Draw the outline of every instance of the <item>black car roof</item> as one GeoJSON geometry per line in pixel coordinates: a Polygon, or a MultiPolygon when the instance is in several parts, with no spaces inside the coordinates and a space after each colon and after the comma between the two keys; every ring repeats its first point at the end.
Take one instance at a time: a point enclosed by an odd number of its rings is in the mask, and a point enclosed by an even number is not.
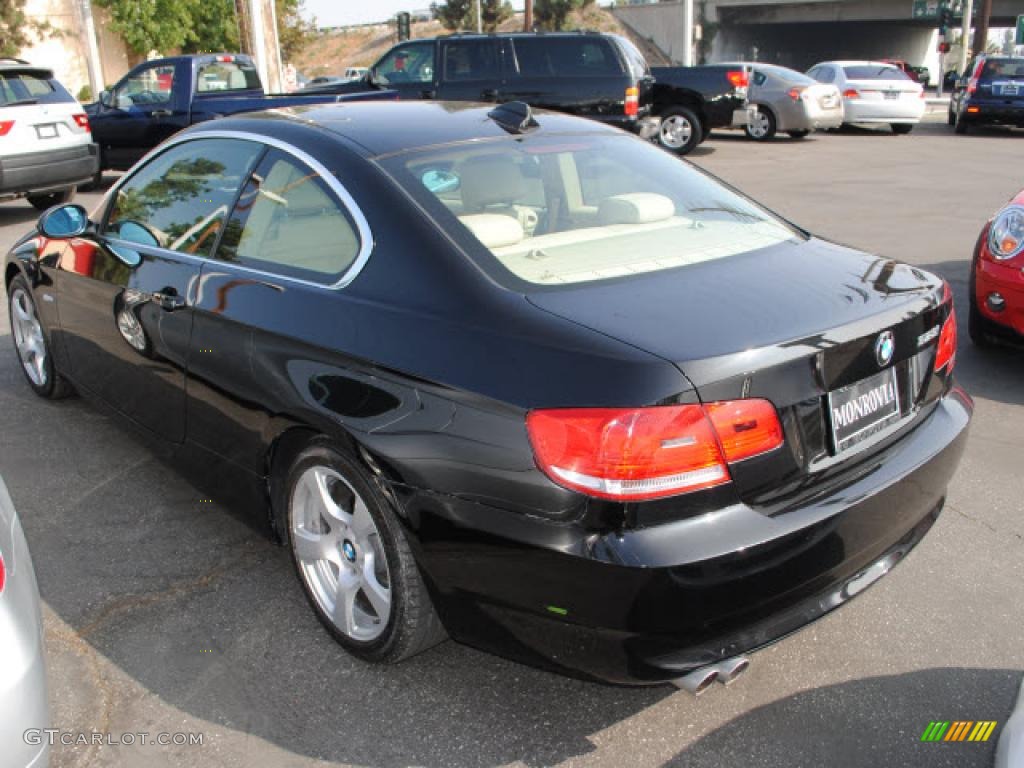
{"type": "MultiPolygon", "coordinates": [[[[199,124],[196,130],[251,130],[256,127],[273,133],[273,121],[315,126],[350,140],[361,147],[367,156],[376,156],[427,146],[510,136],[487,115],[496,105],[465,102],[426,101],[367,101],[295,107],[248,113],[199,124]],[[254,121],[268,121],[262,125],[254,125],[254,121]]],[[[535,110],[533,114],[542,133],[567,133],[596,132],[618,135],[622,131],[596,122],[555,112],[535,110]]]]}

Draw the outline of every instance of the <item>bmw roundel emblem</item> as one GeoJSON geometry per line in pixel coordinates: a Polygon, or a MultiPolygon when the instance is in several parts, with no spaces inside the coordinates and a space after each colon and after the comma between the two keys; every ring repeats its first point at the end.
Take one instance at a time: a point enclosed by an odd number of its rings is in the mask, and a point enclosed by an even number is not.
{"type": "Polygon", "coordinates": [[[876,361],[880,367],[886,367],[892,360],[895,348],[894,334],[890,329],[880,334],[875,343],[875,347],[876,361]]]}

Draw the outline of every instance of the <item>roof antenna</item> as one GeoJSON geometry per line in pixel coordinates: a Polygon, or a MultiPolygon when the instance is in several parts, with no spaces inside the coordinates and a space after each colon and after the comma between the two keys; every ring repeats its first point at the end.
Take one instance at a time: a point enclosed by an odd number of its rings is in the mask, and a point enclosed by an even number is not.
{"type": "Polygon", "coordinates": [[[537,128],[539,124],[533,116],[529,105],[520,101],[513,101],[501,104],[487,114],[496,124],[509,133],[521,134],[537,128]]]}

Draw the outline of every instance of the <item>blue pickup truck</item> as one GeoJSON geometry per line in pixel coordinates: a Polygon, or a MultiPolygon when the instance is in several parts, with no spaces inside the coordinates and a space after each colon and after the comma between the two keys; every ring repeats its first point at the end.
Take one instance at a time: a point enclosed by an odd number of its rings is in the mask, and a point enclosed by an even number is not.
{"type": "Polygon", "coordinates": [[[100,165],[96,183],[104,169],[125,170],[151,149],[176,132],[192,124],[240,112],[363,99],[395,99],[398,95],[392,91],[372,91],[339,95],[334,93],[268,95],[264,93],[255,65],[250,57],[239,54],[220,53],[169,57],[144,62],[133,69],[114,86],[100,94],[100,100],[86,106],[94,140],[100,147],[100,165]]]}

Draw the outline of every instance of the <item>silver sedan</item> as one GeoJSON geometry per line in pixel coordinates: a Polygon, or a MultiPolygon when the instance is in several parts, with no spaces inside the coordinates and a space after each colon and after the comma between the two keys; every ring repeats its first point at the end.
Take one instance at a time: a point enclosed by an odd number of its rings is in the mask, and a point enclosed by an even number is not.
{"type": "Polygon", "coordinates": [[[49,763],[49,748],[41,738],[26,738],[26,732],[49,728],[48,698],[39,593],[32,563],[22,528],[5,485],[0,478],[0,746],[0,765],[4,768],[41,768],[49,763]]]}
{"type": "Polygon", "coordinates": [[[843,123],[844,115],[841,94],[836,86],[819,83],[805,74],[780,66],[753,62],[741,64],[751,69],[750,84],[748,90],[748,104],[756,108],[748,112],[748,120],[743,127],[749,138],[760,141],[769,140],[779,132],[786,132],[793,138],[803,138],[813,130],[837,128],[843,123]]]}

